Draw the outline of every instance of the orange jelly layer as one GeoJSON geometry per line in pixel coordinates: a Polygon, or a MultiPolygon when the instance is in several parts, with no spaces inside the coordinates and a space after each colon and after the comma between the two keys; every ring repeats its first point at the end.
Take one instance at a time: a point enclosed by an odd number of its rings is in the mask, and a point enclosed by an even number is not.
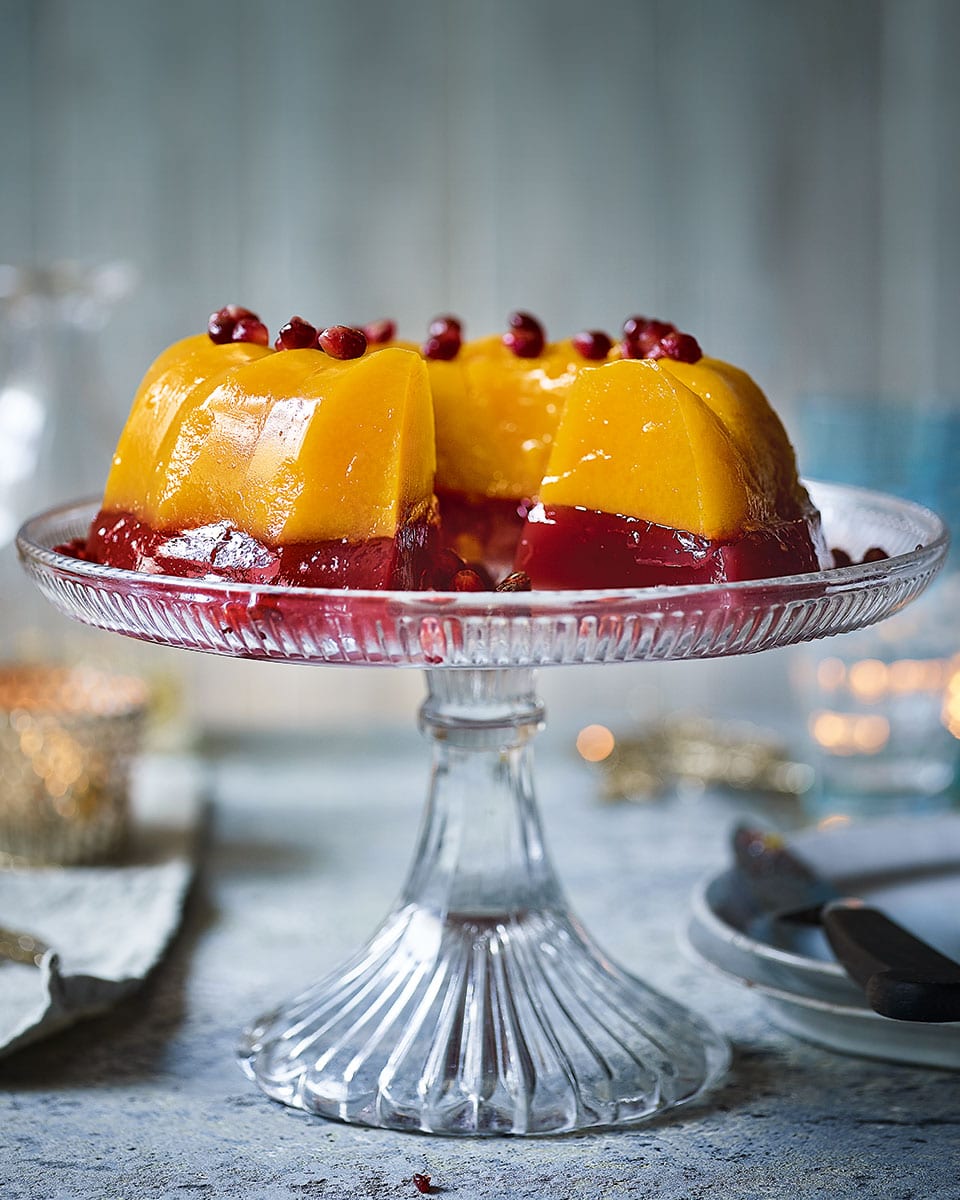
{"type": "Polygon", "coordinates": [[[430,505],[435,467],[433,411],[426,368],[419,355],[396,347],[356,360],[338,361],[314,350],[275,351],[243,343],[216,345],[204,334],[174,344],[157,359],[142,382],[118,445],[102,505],[109,512],[130,513],[153,530],[184,530],[224,521],[267,546],[345,541],[354,544],[395,536],[409,514],[430,505]]]}
{"type": "Polygon", "coordinates": [[[436,491],[514,501],[537,494],[566,397],[585,361],[568,341],[549,344],[537,358],[518,358],[497,335],[466,342],[456,357],[450,361],[432,360],[427,363],[433,397],[436,427],[437,462],[436,491]]]}
{"type": "Polygon", "coordinates": [[[818,515],[812,510],[805,515],[728,538],[715,539],[641,519],[572,507],[540,504],[530,512],[517,552],[516,568],[529,574],[534,588],[565,589],[643,587],[661,585],[697,585],[769,578],[820,570],[822,549],[818,515]]]}
{"type": "Polygon", "coordinates": [[[797,482],[794,455],[779,420],[758,388],[743,373],[711,359],[690,365],[660,360],[620,360],[582,371],[568,396],[538,496],[545,505],[624,515],[669,528],[686,530],[710,540],[723,542],[800,516],[807,497],[797,482]]]}

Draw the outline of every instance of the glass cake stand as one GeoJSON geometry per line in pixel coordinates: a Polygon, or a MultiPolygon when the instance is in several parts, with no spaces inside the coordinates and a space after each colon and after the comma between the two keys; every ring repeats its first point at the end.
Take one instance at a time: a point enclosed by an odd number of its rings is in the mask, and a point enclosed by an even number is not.
{"type": "Polygon", "coordinates": [[[738,584],[579,592],[475,593],[354,592],[247,585],[149,575],[84,563],[52,549],[86,532],[96,505],[64,507],[30,520],[19,535],[21,560],[45,596],[65,614],[106,630],[187,649],[252,659],[426,669],[428,696],[420,712],[421,727],[433,743],[433,771],[419,842],[403,892],[370,941],[320,982],[261,1017],[244,1034],[239,1056],[248,1073],[270,1097],[316,1114],[358,1124],[450,1134],[544,1134],[629,1125],[697,1097],[723,1074],[729,1059],[726,1044],[705,1022],[612,963],[571,914],[544,847],[533,788],[531,742],[545,718],[534,687],[536,667],[682,659],[750,653],[860,628],[898,611],[927,586],[946,557],[947,535],[938,517],[920,506],[850,487],[810,485],[831,544],[858,558],[872,545],[887,549],[888,560],[824,572],[738,584]]]}

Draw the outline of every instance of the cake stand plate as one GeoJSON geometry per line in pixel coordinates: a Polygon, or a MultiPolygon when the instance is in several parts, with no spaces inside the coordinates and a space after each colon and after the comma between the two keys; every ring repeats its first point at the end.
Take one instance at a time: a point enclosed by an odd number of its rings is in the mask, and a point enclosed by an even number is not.
{"type": "Polygon", "coordinates": [[[198,651],[276,661],[426,668],[428,693],[419,718],[434,746],[431,786],[414,861],[399,900],[364,947],[315,985],[266,1014],[246,1030],[239,1053],[244,1067],[270,1097],[316,1114],[358,1124],[450,1134],[547,1134],[630,1125],[698,1097],[723,1074],[728,1062],[727,1044],[704,1021],[612,963],[571,914],[544,847],[533,787],[531,742],[545,715],[535,693],[535,667],[699,658],[748,653],[852,630],[889,616],[920,594],[947,555],[947,534],[938,517],[917,505],[857,489],[811,483],[830,544],[858,558],[871,546],[883,546],[889,559],[825,572],[727,585],[505,594],[341,591],[248,585],[143,574],[78,561],[54,548],[86,533],[97,504],[63,507],[28,521],[17,540],[24,566],[47,598],[68,616],[128,636],[198,651]]]}

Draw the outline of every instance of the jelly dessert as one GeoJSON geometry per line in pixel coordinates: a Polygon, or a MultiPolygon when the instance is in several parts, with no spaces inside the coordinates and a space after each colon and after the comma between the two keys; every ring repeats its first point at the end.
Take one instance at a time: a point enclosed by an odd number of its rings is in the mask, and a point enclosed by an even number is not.
{"type": "MultiPolygon", "coordinates": [[[[547,343],[541,325],[527,313],[512,313],[507,333],[463,342],[460,323],[453,317],[439,317],[431,326],[423,351],[427,359],[435,411],[437,447],[436,493],[439,503],[444,542],[467,561],[482,561],[496,575],[510,568],[526,514],[536,499],[565,398],[581,366],[590,361],[588,353],[606,355],[611,341],[547,343]]],[[[603,339],[603,334],[581,336],[603,339]]]]}
{"type": "Polygon", "coordinates": [[[298,316],[290,319],[273,340],[257,314],[232,305],[211,315],[207,334],[179,341],[159,356],[143,380],[118,445],[100,511],[76,554],[117,567],[184,576],[308,586],[482,591],[713,583],[797,573],[827,565],[816,512],[798,480],[792,447],[757,384],[736,367],[703,356],[695,339],[668,323],[637,316],[626,321],[620,345],[595,329],[550,345],[539,322],[527,313],[512,313],[507,333],[465,342],[459,319],[438,316],[422,346],[398,341],[394,321],[318,328],[298,316]]]}
{"type": "Polygon", "coordinates": [[[535,588],[582,588],[714,583],[816,571],[828,562],[816,510],[798,480],[793,450],[779,421],[758,387],[743,371],[717,360],[701,357],[697,347],[671,337],[664,353],[638,357],[626,343],[620,359],[580,372],[566,402],[539,491],[539,502],[528,514],[515,565],[529,575],[535,588]]]}
{"type": "Polygon", "coordinates": [[[426,368],[420,354],[394,347],[367,356],[364,332],[344,325],[318,330],[298,317],[284,326],[271,350],[265,328],[248,310],[225,309],[211,318],[209,333],[178,342],[161,354],[142,381],[114,458],[101,509],[89,532],[84,557],[120,567],[188,576],[213,575],[239,581],[358,588],[415,588],[431,562],[436,532],[433,410],[426,368]]]}

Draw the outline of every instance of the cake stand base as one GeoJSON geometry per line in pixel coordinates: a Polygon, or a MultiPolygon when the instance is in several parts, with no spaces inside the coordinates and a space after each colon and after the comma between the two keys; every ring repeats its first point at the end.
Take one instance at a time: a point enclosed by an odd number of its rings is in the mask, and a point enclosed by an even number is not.
{"type": "Polygon", "coordinates": [[[699,1096],[728,1067],[728,1047],[706,1023],[618,968],[595,945],[569,912],[545,851],[532,787],[530,741],[543,719],[531,670],[428,670],[429,696],[421,712],[421,727],[436,740],[432,785],[413,867],[399,902],[367,944],[352,958],[303,994],[267,1014],[246,1032],[238,1052],[245,1071],[274,1099],[324,1117],[365,1125],[457,1135],[540,1135],[633,1124],[699,1096]]]}

